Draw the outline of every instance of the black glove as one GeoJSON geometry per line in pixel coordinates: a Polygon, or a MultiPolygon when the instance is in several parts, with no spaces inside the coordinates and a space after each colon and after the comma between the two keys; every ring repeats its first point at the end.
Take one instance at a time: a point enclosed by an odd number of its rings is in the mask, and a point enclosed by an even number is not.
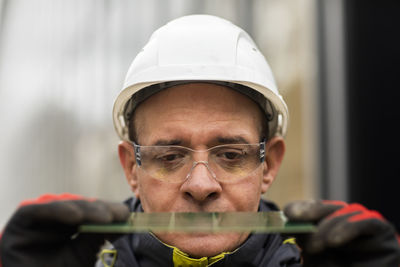
{"type": "Polygon", "coordinates": [[[67,266],[82,267],[94,266],[96,259],[96,254],[107,236],[100,234],[76,234],[79,225],[85,223],[107,223],[123,221],[129,217],[129,210],[124,204],[85,199],[76,195],[64,194],[59,196],[47,195],[36,200],[23,203],[10,219],[5,228],[0,241],[0,261],[4,267],[25,266],[44,267],[48,266],[55,267],[67,266]]]}
{"type": "Polygon", "coordinates": [[[301,248],[305,267],[341,267],[345,266],[358,267],[398,267],[400,263],[400,246],[394,227],[381,216],[378,212],[369,210],[359,204],[348,204],[338,201],[297,201],[289,204],[285,207],[284,211],[289,220],[295,222],[312,222],[317,224],[317,232],[310,234],[301,234],[296,236],[298,244],[301,248]]]}

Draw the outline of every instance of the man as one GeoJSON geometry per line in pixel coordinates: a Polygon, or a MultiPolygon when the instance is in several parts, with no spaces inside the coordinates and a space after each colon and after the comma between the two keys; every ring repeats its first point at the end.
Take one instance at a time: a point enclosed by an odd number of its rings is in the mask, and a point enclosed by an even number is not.
{"type": "Polygon", "coordinates": [[[128,72],[124,88],[115,101],[113,118],[116,130],[122,140],[118,148],[120,160],[126,177],[135,197],[122,204],[86,199],[73,195],[47,196],[22,204],[7,225],[0,244],[1,260],[4,266],[94,266],[97,252],[105,238],[113,243],[101,252],[99,266],[304,266],[327,266],[397,266],[400,262],[400,250],[394,228],[377,213],[356,204],[349,205],[341,202],[295,202],[286,207],[285,212],[290,220],[317,223],[318,229],[315,233],[297,236],[303,255],[292,239],[276,234],[224,233],[219,234],[195,233],[153,233],[116,236],[97,234],[76,234],[78,225],[85,223],[107,223],[125,221],[130,212],[209,212],[272,211],[278,208],[272,203],[261,199],[276,177],[285,151],[284,136],[286,132],[288,116],[287,108],[277,89],[269,66],[251,39],[244,31],[227,21],[213,16],[196,15],[176,19],[154,33],[149,42],[134,60],[128,72]]]}

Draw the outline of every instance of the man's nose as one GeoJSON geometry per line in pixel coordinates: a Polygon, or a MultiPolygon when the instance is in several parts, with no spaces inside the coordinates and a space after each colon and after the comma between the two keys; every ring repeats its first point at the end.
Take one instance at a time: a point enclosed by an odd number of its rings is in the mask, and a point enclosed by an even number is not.
{"type": "Polygon", "coordinates": [[[222,187],[216,179],[215,175],[209,167],[207,162],[203,161],[194,162],[193,166],[187,177],[186,181],[181,185],[181,191],[189,198],[197,202],[203,202],[214,199],[219,196],[222,191],[222,187]]]}

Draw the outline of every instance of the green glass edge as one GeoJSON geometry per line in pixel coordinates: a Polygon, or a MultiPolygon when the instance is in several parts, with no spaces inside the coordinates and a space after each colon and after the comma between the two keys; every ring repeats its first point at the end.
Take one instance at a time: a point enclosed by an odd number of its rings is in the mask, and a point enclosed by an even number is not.
{"type": "Polygon", "coordinates": [[[307,233],[315,231],[315,226],[310,223],[300,223],[288,222],[286,218],[282,212],[270,211],[272,212],[245,212],[211,213],[133,213],[126,223],[104,224],[85,224],[80,226],[78,231],[84,233],[126,233],[163,232],[206,233],[237,232],[270,233],[307,233]]]}

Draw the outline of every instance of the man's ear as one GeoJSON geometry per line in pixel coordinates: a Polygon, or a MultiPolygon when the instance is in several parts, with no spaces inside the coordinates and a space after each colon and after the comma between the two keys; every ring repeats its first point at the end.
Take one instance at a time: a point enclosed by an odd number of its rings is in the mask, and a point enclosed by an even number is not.
{"type": "Polygon", "coordinates": [[[284,141],[282,137],[273,137],[266,143],[265,152],[265,156],[266,154],[264,165],[262,185],[261,190],[263,194],[268,190],[275,178],[278,172],[284,156],[285,150],[285,145],[284,141]]]}
{"type": "Polygon", "coordinates": [[[128,184],[129,184],[132,191],[139,200],[138,180],[137,177],[136,169],[137,167],[135,159],[135,155],[133,146],[129,143],[125,141],[123,141],[119,143],[118,147],[118,151],[120,162],[125,174],[128,184]]]}

